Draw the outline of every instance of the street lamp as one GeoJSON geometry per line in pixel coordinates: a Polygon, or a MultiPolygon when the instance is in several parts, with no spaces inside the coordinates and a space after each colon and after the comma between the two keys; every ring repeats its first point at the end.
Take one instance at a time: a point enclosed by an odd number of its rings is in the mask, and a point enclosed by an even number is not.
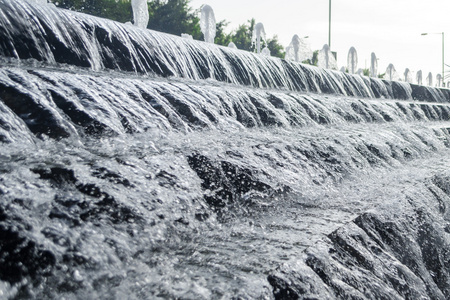
{"type": "Polygon", "coordinates": [[[328,45],[331,50],[331,0],[329,0],[329,29],[328,44],[328,45]]]}
{"type": "Polygon", "coordinates": [[[444,80],[444,65],[445,67],[444,58],[444,32],[440,32],[442,33],[422,33],[421,35],[423,36],[431,34],[441,34],[442,36],[442,80],[444,80]]]}

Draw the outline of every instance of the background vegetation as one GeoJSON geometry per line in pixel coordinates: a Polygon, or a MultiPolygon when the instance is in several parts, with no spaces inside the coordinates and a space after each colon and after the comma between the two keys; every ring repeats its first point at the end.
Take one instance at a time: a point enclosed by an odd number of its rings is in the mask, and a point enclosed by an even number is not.
{"type": "MultiPolygon", "coordinates": [[[[190,0],[153,0],[149,3],[149,19],[148,28],[155,30],[180,36],[182,32],[192,35],[195,40],[203,40],[203,35],[200,28],[199,10],[194,10],[189,6],[190,0]]],[[[113,20],[124,23],[132,20],[131,0],[50,0],[57,6],[63,8],[81,12],[113,20]]],[[[238,28],[227,33],[225,30],[229,23],[226,20],[218,21],[216,25],[216,32],[215,43],[221,45],[226,46],[232,41],[235,43],[238,49],[255,52],[254,46],[251,41],[253,29],[255,24],[255,19],[250,19],[244,24],[239,25],[238,28]]],[[[279,43],[277,35],[267,39],[267,46],[271,52],[272,56],[284,58],[284,47],[279,43]]]]}

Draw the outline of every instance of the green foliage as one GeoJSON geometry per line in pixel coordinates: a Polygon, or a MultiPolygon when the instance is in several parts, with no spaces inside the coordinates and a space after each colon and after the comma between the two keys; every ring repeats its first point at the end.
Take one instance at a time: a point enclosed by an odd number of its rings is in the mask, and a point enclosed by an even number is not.
{"type": "Polygon", "coordinates": [[[302,62],[302,63],[317,66],[318,62],[318,58],[319,50],[315,50],[313,53],[313,57],[310,59],[308,59],[302,62]]]}
{"type": "Polygon", "coordinates": [[[252,37],[253,31],[255,24],[255,19],[247,20],[248,24],[241,24],[235,31],[231,33],[231,39],[235,44],[238,49],[249,51],[253,52],[255,50],[255,46],[252,43],[252,37]]]}
{"type": "Polygon", "coordinates": [[[370,77],[370,71],[367,67],[366,69],[363,69],[363,75],[366,76],[370,77]]]}
{"type": "Polygon", "coordinates": [[[189,5],[189,0],[154,0],[149,3],[149,22],[147,27],[154,30],[172,34],[180,36],[183,33],[187,33],[193,36],[194,39],[204,39],[200,29],[200,21],[198,17],[198,11],[193,12],[189,5]]]}
{"type": "Polygon", "coordinates": [[[382,73],[384,74],[378,74],[378,78],[383,79],[384,79],[384,77],[386,73],[382,73]]]}
{"type": "Polygon", "coordinates": [[[272,56],[282,58],[286,57],[285,56],[285,50],[284,46],[281,45],[278,40],[278,36],[275,35],[273,38],[267,40],[267,47],[268,47],[270,51],[272,56]]]}
{"type": "Polygon", "coordinates": [[[229,23],[229,22],[225,20],[219,21],[221,22],[216,23],[216,32],[215,43],[221,45],[227,46],[231,41],[232,43],[232,38],[230,34],[226,34],[225,32],[225,28],[229,23]]]}
{"type": "Polygon", "coordinates": [[[132,12],[131,3],[128,1],[104,0],[50,0],[58,7],[72,10],[89,14],[96,16],[113,20],[124,23],[124,22],[131,21],[132,17],[132,12]]]}

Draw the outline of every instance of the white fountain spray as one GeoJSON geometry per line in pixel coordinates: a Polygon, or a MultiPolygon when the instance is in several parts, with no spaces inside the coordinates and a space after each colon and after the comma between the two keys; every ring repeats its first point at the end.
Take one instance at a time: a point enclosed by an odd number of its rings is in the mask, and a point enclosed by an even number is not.
{"type": "Polygon", "coordinates": [[[184,38],[193,40],[193,36],[189,34],[183,33],[181,33],[181,37],[184,38]]]}
{"type": "Polygon", "coordinates": [[[353,47],[352,46],[349,50],[347,64],[347,68],[349,73],[351,74],[355,74],[357,70],[358,59],[356,49],[353,47]]]}
{"type": "Polygon", "coordinates": [[[262,51],[261,50],[261,55],[266,56],[271,56],[270,49],[268,47],[264,47],[262,51]]]}
{"type": "Polygon", "coordinates": [[[140,28],[146,29],[145,28],[147,27],[149,19],[148,5],[147,0],[131,0],[131,2],[133,13],[134,25],[140,28]]]}
{"type": "Polygon", "coordinates": [[[290,46],[292,47],[289,49],[292,49],[294,53],[294,61],[299,62],[299,55],[300,43],[300,39],[297,34],[293,36],[290,46]]]}
{"type": "Polygon", "coordinates": [[[202,8],[201,13],[200,26],[202,33],[203,33],[205,42],[210,43],[214,43],[214,39],[216,35],[216,22],[214,12],[210,5],[204,5],[202,8]]]}
{"type": "Polygon", "coordinates": [[[298,35],[294,35],[288,47],[286,47],[286,52],[285,59],[294,61],[299,62],[301,62],[312,58],[313,54],[313,53],[310,46],[309,45],[306,41],[306,37],[301,39],[298,35]]]}
{"type": "Polygon", "coordinates": [[[410,68],[406,68],[404,74],[404,81],[408,83],[412,83],[413,79],[411,78],[413,78],[412,73],[409,69],[410,68]]]}
{"type": "Polygon", "coordinates": [[[393,63],[389,64],[386,70],[386,77],[385,79],[392,81],[399,81],[400,78],[393,64],[391,64],[393,63]]]}
{"type": "Polygon", "coordinates": [[[28,0],[29,2],[34,3],[40,4],[43,5],[47,4],[49,2],[46,0],[28,0]]]}
{"type": "Polygon", "coordinates": [[[422,70],[418,70],[420,71],[417,71],[416,76],[416,81],[418,85],[422,85],[423,84],[422,75],[422,70]]]}
{"type": "Polygon", "coordinates": [[[318,66],[322,68],[328,69],[332,69],[336,70],[338,69],[336,60],[328,45],[326,43],[320,51],[319,50],[318,59],[318,66]]]}
{"type": "Polygon", "coordinates": [[[228,45],[228,47],[233,49],[237,49],[237,47],[234,42],[230,42],[228,45]]]}
{"type": "Polygon", "coordinates": [[[442,85],[442,76],[441,74],[437,74],[436,79],[436,87],[441,87],[442,85]]]}
{"type": "Polygon", "coordinates": [[[264,27],[265,26],[261,23],[257,23],[254,28],[252,36],[252,43],[255,44],[256,44],[257,54],[261,53],[261,38],[265,44],[267,44],[266,39],[266,35],[264,27]]]}
{"type": "Polygon", "coordinates": [[[377,77],[378,67],[378,60],[375,54],[375,53],[372,52],[371,55],[371,59],[370,76],[373,77],[377,77]]]}
{"type": "Polygon", "coordinates": [[[429,72],[427,77],[426,78],[426,84],[431,87],[433,84],[433,77],[431,72],[429,72]]]}

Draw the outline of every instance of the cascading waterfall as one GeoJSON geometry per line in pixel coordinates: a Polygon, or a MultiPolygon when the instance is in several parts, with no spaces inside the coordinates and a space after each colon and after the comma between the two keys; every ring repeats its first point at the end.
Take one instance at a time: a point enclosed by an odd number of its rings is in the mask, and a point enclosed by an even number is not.
{"type": "Polygon", "coordinates": [[[177,37],[68,11],[17,0],[0,0],[0,296],[9,299],[154,299],[308,299],[446,299],[450,296],[449,241],[450,174],[448,170],[450,139],[450,90],[348,74],[177,37]]]}

